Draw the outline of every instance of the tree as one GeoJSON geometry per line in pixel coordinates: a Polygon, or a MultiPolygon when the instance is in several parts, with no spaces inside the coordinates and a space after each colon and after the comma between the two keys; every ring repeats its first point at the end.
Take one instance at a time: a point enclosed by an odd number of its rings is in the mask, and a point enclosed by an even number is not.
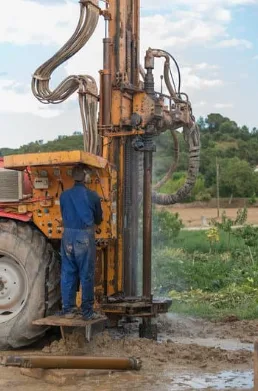
{"type": "Polygon", "coordinates": [[[236,122],[229,120],[226,121],[221,123],[219,127],[219,131],[223,134],[234,134],[238,133],[238,127],[236,123],[236,122]]]}
{"type": "Polygon", "coordinates": [[[228,121],[228,118],[223,117],[221,114],[215,113],[211,113],[213,114],[209,114],[206,119],[206,123],[208,127],[209,131],[213,132],[219,131],[220,125],[224,122],[228,121]]]}
{"type": "Polygon", "coordinates": [[[236,157],[231,159],[224,159],[220,160],[220,190],[221,196],[228,196],[232,194],[236,197],[250,197],[258,192],[258,177],[257,175],[247,161],[241,160],[236,157]]]}
{"type": "Polygon", "coordinates": [[[251,133],[250,135],[249,128],[246,126],[242,126],[240,130],[241,139],[247,141],[251,138],[251,133]]]}

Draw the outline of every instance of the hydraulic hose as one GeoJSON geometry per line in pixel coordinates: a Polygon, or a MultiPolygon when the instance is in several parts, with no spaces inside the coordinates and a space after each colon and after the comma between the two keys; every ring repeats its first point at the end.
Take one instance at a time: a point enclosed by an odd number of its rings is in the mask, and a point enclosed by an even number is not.
{"type": "Polygon", "coordinates": [[[68,60],[78,52],[88,41],[94,32],[98,23],[99,15],[98,0],[90,0],[92,1],[80,0],[80,16],[78,24],[74,33],[64,46],[52,57],[37,69],[34,74],[32,81],[32,91],[34,95],[41,103],[48,104],[57,104],[64,101],[77,91],[79,92],[79,101],[84,138],[84,147],[86,152],[96,153],[98,140],[97,125],[97,121],[98,93],[96,81],[91,76],[85,75],[71,75],[66,78],[52,91],[50,87],[50,81],[52,73],[62,64],[68,60]]]}
{"type": "Polygon", "coordinates": [[[189,153],[189,160],[187,178],[183,186],[175,193],[170,195],[158,193],[154,191],[152,194],[152,199],[155,204],[164,205],[171,205],[179,202],[186,198],[189,195],[195,184],[199,170],[200,160],[200,134],[198,125],[194,122],[191,127],[184,127],[183,131],[185,139],[188,145],[189,153]]]}
{"type": "Polygon", "coordinates": [[[175,160],[171,165],[169,170],[162,180],[153,188],[152,197],[153,203],[163,205],[170,205],[181,201],[189,195],[195,184],[199,170],[200,160],[200,132],[192,113],[191,105],[186,94],[180,92],[181,83],[181,79],[179,67],[174,58],[167,52],[163,50],[155,49],[150,49],[147,51],[146,60],[147,67],[153,69],[154,65],[154,58],[159,58],[163,57],[165,59],[164,70],[164,77],[165,83],[170,95],[172,105],[176,109],[170,112],[170,124],[164,130],[171,128],[173,129],[183,127],[183,132],[185,140],[188,146],[189,156],[188,171],[186,180],[183,186],[175,193],[170,195],[159,193],[155,191],[169,179],[176,168],[176,162],[178,162],[179,154],[178,150],[175,156],[175,160]],[[176,65],[178,73],[179,81],[178,92],[173,87],[171,81],[174,83],[173,75],[171,74],[170,59],[172,58],[176,65]],[[182,121],[181,115],[186,112],[190,118],[187,119],[186,115],[182,121]],[[182,96],[186,96],[186,100],[182,100],[182,96]]]}

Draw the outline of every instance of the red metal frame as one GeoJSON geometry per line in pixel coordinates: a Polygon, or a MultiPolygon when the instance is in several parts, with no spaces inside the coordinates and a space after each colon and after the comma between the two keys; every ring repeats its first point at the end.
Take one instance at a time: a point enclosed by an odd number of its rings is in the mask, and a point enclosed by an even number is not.
{"type": "Polygon", "coordinates": [[[4,212],[6,211],[0,209],[0,217],[9,218],[7,219],[12,219],[24,222],[28,222],[30,221],[32,217],[32,213],[20,214],[12,213],[8,212],[4,212]]]}

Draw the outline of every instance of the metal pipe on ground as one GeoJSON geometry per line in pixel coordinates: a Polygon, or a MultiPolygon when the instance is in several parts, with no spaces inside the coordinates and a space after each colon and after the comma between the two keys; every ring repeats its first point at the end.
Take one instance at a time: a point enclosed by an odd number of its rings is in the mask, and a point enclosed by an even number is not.
{"type": "Polygon", "coordinates": [[[134,358],[126,358],[104,357],[97,357],[75,356],[6,356],[1,358],[0,365],[5,366],[27,368],[56,369],[89,369],[112,370],[141,370],[141,360],[134,358]]]}

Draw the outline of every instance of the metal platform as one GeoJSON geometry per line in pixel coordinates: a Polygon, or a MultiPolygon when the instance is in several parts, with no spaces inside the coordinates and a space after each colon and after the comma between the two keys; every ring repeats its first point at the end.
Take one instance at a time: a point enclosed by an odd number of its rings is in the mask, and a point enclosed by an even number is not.
{"type": "Polygon", "coordinates": [[[113,321],[116,326],[118,321],[124,317],[128,319],[133,318],[142,318],[143,323],[140,329],[140,337],[149,338],[153,338],[153,334],[157,335],[156,325],[151,325],[151,319],[156,317],[158,314],[167,313],[172,302],[172,300],[167,298],[146,300],[141,297],[125,297],[121,295],[107,298],[106,302],[101,304],[101,310],[107,316],[100,319],[86,321],[79,317],[75,317],[71,319],[58,316],[51,316],[33,321],[33,325],[44,326],[55,326],[60,327],[62,337],[65,341],[65,327],[81,327],[85,328],[86,341],[90,341],[92,334],[92,326],[96,325],[103,331],[108,321],[109,321],[109,326],[113,321]],[[153,332],[152,328],[156,328],[153,332]]]}
{"type": "Polygon", "coordinates": [[[71,318],[73,319],[68,319],[64,317],[58,316],[50,316],[48,317],[36,320],[32,322],[34,325],[45,326],[49,326],[70,327],[84,327],[95,324],[104,322],[105,323],[107,319],[108,318],[104,317],[100,319],[90,320],[86,321],[77,317],[71,318]]]}
{"type": "Polygon", "coordinates": [[[77,317],[71,318],[73,319],[68,319],[64,317],[58,316],[50,316],[45,318],[44,318],[33,321],[33,325],[44,326],[55,326],[60,327],[61,334],[63,339],[65,340],[65,327],[81,327],[85,328],[85,336],[87,341],[90,341],[92,334],[92,326],[97,325],[103,326],[103,331],[107,320],[107,318],[103,317],[99,319],[91,320],[86,321],[77,317]]]}
{"type": "Polygon", "coordinates": [[[108,302],[101,305],[101,309],[107,316],[112,315],[117,315],[129,317],[138,317],[143,318],[154,317],[162,313],[167,313],[172,301],[168,299],[154,299],[151,301],[143,300],[142,298],[128,297],[122,298],[109,298],[108,302]]]}

